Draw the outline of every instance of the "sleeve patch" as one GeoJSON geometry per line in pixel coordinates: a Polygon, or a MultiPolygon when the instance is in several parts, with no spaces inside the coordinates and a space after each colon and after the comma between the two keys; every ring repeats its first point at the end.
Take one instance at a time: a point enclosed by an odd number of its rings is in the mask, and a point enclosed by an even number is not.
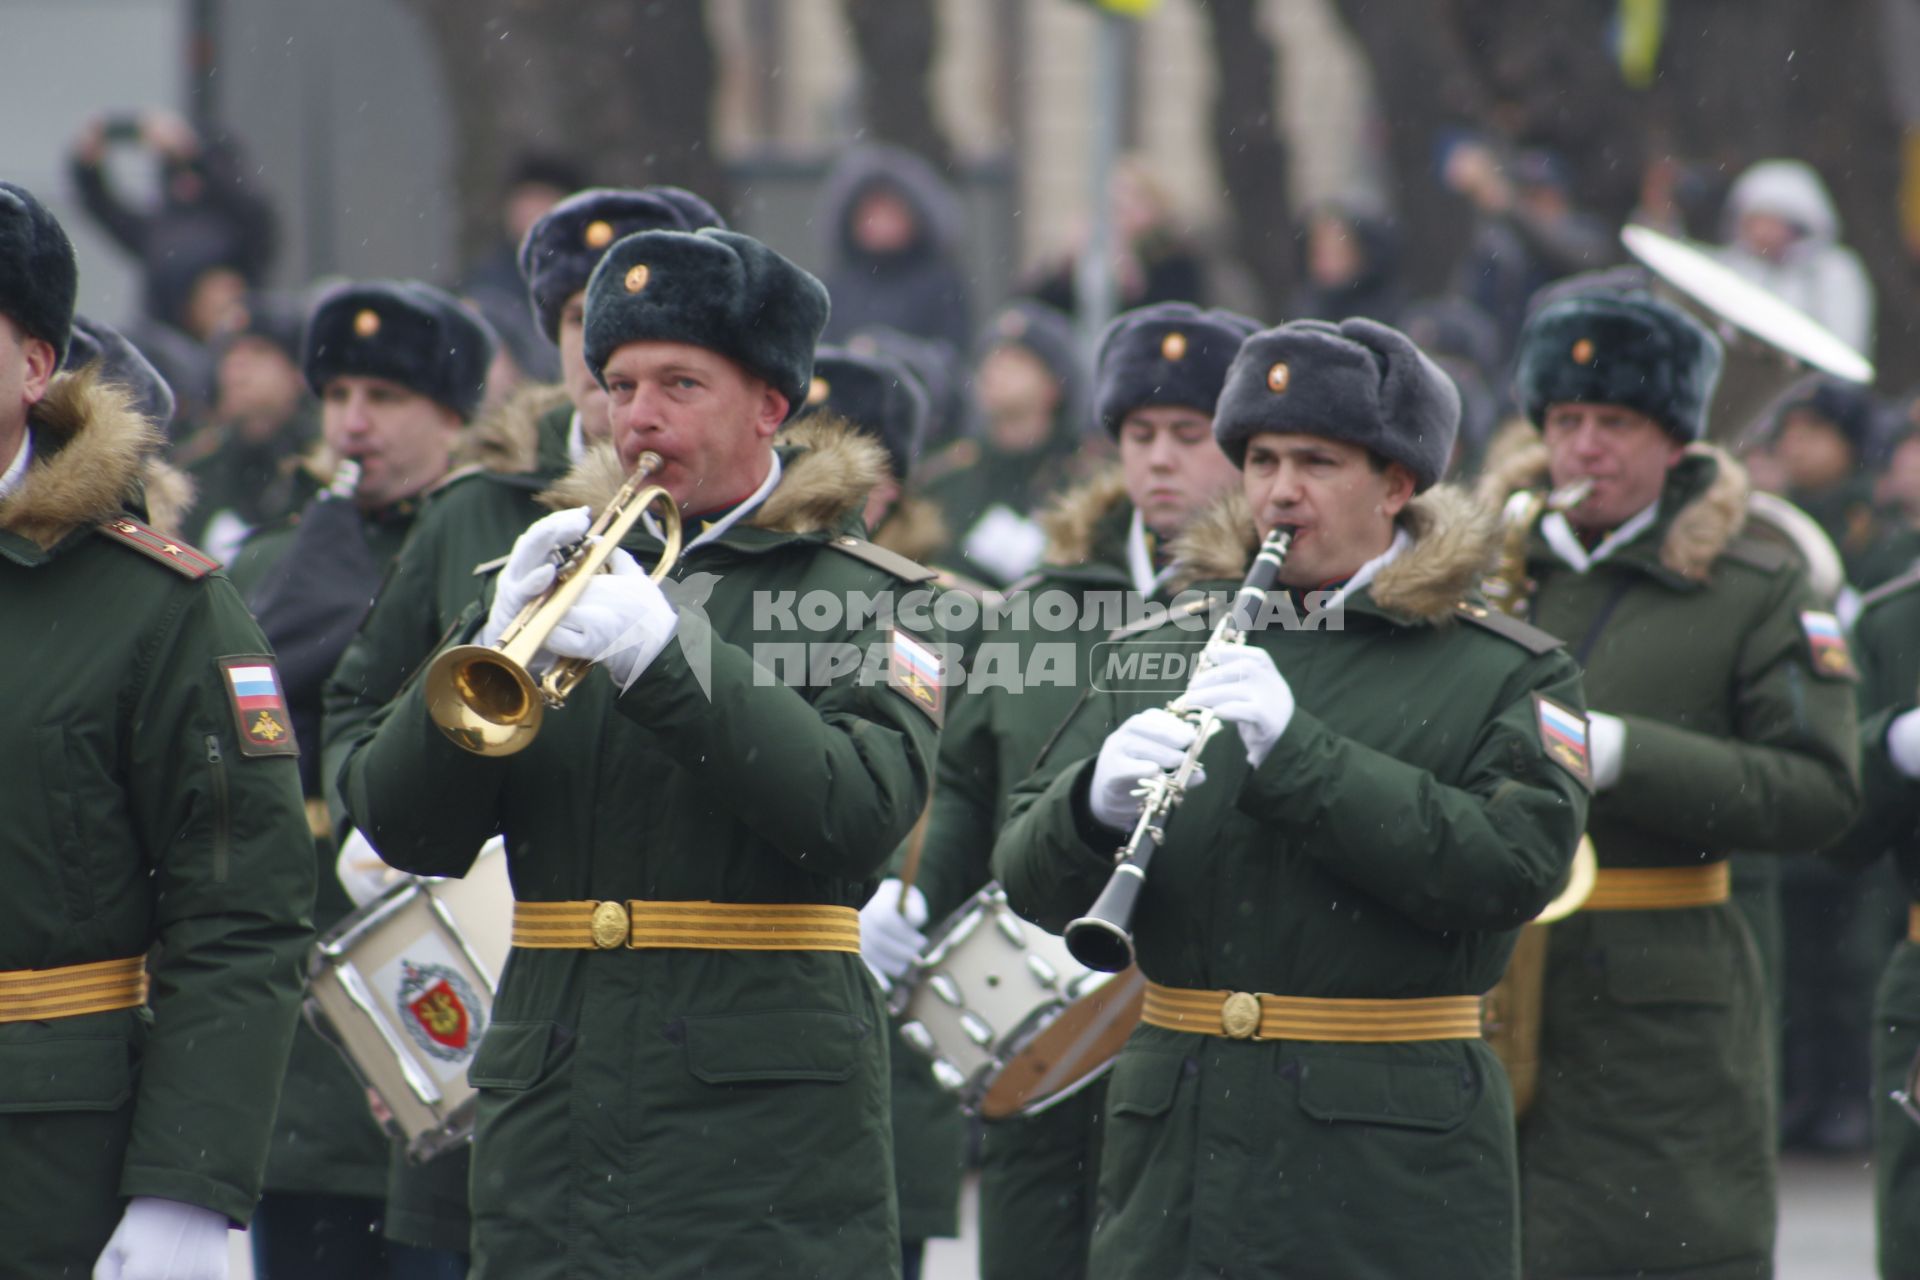
{"type": "Polygon", "coordinates": [[[246,757],[299,756],[299,752],[279,675],[272,659],[268,657],[228,657],[218,659],[224,689],[234,716],[241,754],[246,757]]]}
{"type": "Polygon", "coordinates": [[[1834,613],[1819,611],[1803,611],[1800,615],[1801,625],[1808,641],[1811,661],[1816,674],[1830,679],[1857,680],[1859,676],[1843,631],[1834,613]]]}
{"type": "Polygon", "coordinates": [[[944,712],[943,672],[941,659],[934,651],[905,632],[896,628],[891,631],[888,667],[888,685],[928,716],[937,727],[942,724],[944,712]]]}
{"type": "Polygon", "coordinates": [[[1535,701],[1537,722],[1542,745],[1549,758],[1586,786],[1591,786],[1592,777],[1587,719],[1584,713],[1573,710],[1543,695],[1535,693],[1535,701]]]}

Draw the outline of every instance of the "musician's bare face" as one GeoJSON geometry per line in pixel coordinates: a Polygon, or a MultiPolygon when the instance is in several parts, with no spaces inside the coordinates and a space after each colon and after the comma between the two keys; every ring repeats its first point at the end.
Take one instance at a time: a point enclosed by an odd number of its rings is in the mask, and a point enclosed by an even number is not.
{"type": "Polygon", "coordinates": [[[1195,512],[1232,487],[1237,477],[1231,461],[1215,442],[1210,415],[1185,406],[1146,406],[1134,409],[1122,419],[1119,429],[1119,452],[1126,491],[1150,531],[1163,538],[1176,535],[1195,512]]]}
{"type": "Polygon", "coordinates": [[[1611,530],[1648,507],[1658,498],[1669,471],[1681,458],[1684,449],[1661,425],[1645,415],[1615,404],[1559,403],[1547,407],[1541,429],[1549,452],[1549,472],[1555,488],[1583,479],[1591,480],[1594,487],[1586,499],[1565,513],[1567,520],[1578,529],[1599,531],[1611,530]]]}
{"type": "Polygon", "coordinates": [[[1346,442],[1302,433],[1260,433],[1249,441],[1241,481],[1261,537],[1282,523],[1298,530],[1279,579],[1284,585],[1309,589],[1346,581],[1365,563],[1384,553],[1392,543],[1397,517],[1414,495],[1415,481],[1410,471],[1399,462],[1380,463],[1363,448],[1346,442]]]}
{"type": "Polygon", "coordinates": [[[665,464],[654,477],[690,515],[720,510],[749,497],[765,479],[772,464],[772,438],[786,417],[788,403],[785,396],[726,357],[705,348],[679,343],[647,341],[626,344],[614,352],[604,367],[613,439],[623,465],[630,470],[643,450],[658,453],[665,464]]]}
{"type": "Polygon", "coordinates": [[[407,387],[387,379],[357,375],[340,375],[327,382],[321,392],[322,439],[337,456],[357,462],[361,473],[352,497],[364,508],[374,511],[424,490],[441,479],[449,469],[452,450],[461,428],[461,419],[452,410],[407,387]]]}

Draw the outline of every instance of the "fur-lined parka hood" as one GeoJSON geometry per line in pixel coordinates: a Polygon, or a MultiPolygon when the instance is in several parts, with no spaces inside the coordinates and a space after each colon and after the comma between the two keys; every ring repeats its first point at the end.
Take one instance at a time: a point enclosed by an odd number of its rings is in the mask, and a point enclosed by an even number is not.
{"type": "Polygon", "coordinates": [[[564,386],[536,383],[520,387],[494,407],[484,412],[463,433],[453,455],[454,468],[473,468],[497,474],[522,474],[534,471],[538,463],[540,423],[545,416],[569,402],[564,386]]]}
{"type": "Polygon", "coordinates": [[[1043,559],[1046,564],[1067,566],[1083,564],[1094,558],[1103,525],[1128,499],[1121,470],[1117,465],[1105,468],[1083,483],[1063,491],[1038,512],[1035,518],[1048,539],[1043,559]]]}
{"type": "MultiPolygon", "coordinates": [[[[1668,571],[1691,582],[1706,582],[1715,561],[1745,528],[1750,486],[1744,467],[1721,448],[1704,442],[1688,445],[1682,467],[1688,459],[1697,459],[1696,466],[1709,463],[1714,467],[1711,480],[1665,521],[1665,530],[1659,550],[1659,564],[1668,571]]],[[[1547,446],[1537,441],[1531,445],[1513,450],[1497,468],[1489,472],[1480,480],[1479,496],[1490,509],[1499,512],[1514,493],[1549,484],[1547,446]]]]}
{"type": "MultiPolygon", "coordinates": [[[[1410,548],[1380,572],[1366,590],[1376,606],[1388,613],[1417,622],[1439,625],[1452,620],[1459,602],[1474,593],[1492,565],[1498,544],[1498,516],[1455,485],[1439,485],[1412,500],[1398,520],[1414,541],[1410,548]]],[[[1243,495],[1236,490],[1204,511],[1174,543],[1174,553],[1180,566],[1174,587],[1181,591],[1198,582],[1243,579],[1258,545],[1253,518],[1243,495]]]]}
{"type": "Polygon", "coordinates": [[[941,510],[927,498],[903,494],[870,538],[875,544],[913,561],[925,563],[939,555],[952,539],[941,510]]]}
{"type": "Polygon", "coordinates": [[[119,385],[98,380],[91,368],[58,377],[28,417],[34,452],[22,486],[0,504],[0,528],[48,550],[78,528],[95,524],[124,511],[140,512],[156,531],[174,538],[194,495],[191,480],[161,460],[165,439],[160,430],[134,410],[131,396],[119,385]]]}
{"type": "MultiPolygon", "coordinates": [[[[870,491],[889,471],[885,452],[879,444],[832,414],[819,414],[782,428],[773,441],[784,462],[781,481],[764,503],[743,521],[744,525],[793,536],[836,531],[861,510],[870,491]]],[[[617,453],[611,442],[595,445],[572,471],[541,494],[539,500],[555,511],[585,505],[597,512],[606,505],[625,478],[617,453]]]]}

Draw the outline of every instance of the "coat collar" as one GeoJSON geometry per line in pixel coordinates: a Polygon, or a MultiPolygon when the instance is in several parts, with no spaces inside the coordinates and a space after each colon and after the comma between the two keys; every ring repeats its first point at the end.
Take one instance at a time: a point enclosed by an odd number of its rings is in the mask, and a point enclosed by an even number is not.
{"type": "Polygon", "coordinates": [[[103,382],[89,369],[56,378],[47,395],[29,414],[34,453],[23,485],[0,504],[0,531],[28,541],[44,553],[76,531],[128,510],[140,515],[158,531],[173,537],[194,496],[191,481],[161,460],[165,436],[134,408],[129,394],[117,384],[103,382]]]}

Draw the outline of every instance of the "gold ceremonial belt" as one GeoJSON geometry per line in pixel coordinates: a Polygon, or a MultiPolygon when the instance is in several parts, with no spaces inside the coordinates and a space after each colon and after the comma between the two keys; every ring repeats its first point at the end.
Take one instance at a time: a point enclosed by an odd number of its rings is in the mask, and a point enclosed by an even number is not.
{"type": "Polygon", "coordinates": [[[0,1023],[44,1020],[139,1007],[146,1002],[148,984],[144,955],[120,959],[37,970],[0,971],[0,1023]]]}
{"type": "Polygon", "coordinates": [[[1480,1038],[1482,1031],[1482,999],[1478,995],[1400,999],[1338,999],[1280,996],[1271,994],[1170,988],[1148,981],[1142,1021],[1165,1029],[1244,1040],[1284,1040],[1371,1043],[1480,1038]]]}
{"type": "Polygon", "coordinates": [[[1592,892],[1582,905],[1582,910],[1652,910],[1688,908],[1715,905],[1729,900],[1731,884],[1729,863],[1723,861],[1695,867],[1599,868],[1592,892]]]}
{"type": "Polygon", "coordinates": [[[816,904],[744,904],[699,902],[607,901],[515,902],[511,941],[515,947],[538,949],[663,949],[819,951],[860,952],[859,916],[854,908],[816,904]]]}
{"type": "Polygon", "coordinates": [[[1920,904],[1911,904],[1909,910],[1909,920],[1907,938],[1909,942],[1920,945],[1920,904]]]}

